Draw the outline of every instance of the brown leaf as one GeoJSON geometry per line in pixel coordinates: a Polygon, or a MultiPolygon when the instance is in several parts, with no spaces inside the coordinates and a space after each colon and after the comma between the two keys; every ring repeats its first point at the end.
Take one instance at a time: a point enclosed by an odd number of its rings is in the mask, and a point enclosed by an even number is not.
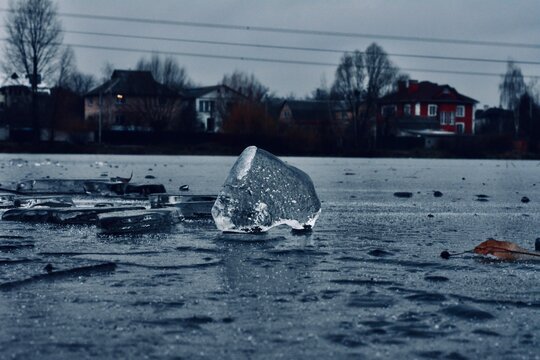
{"type": "Polygon", "coordinates": [[[492,255],[502,260],[510,260],[527,259],[533,256],[538,256],[538,254],[534,254],[523,248],[514,243],[505,241],[501,241],[493,239],[488,239],[480,244],[474,248],[474,253],[485,255],[492,255]]]}

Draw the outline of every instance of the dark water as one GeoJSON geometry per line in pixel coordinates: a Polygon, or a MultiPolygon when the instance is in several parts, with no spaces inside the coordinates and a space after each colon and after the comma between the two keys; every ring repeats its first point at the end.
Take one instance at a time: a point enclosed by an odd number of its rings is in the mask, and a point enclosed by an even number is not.
{"type": "MultiPolygon", "coordinates": [[[[35,358],[56,359],[89,358],[226,358],[230,359],[275,358],[539,359],[540,301],[539,262],[502,262],[466,255],[448,260],[439,258],[441,250],[466,251],[489,237],[508,240],[530,249],[539,235],[540,163],[536,161],[474,161],[387,159],[313,159],[291,158],[285,160],[311,174],[323,204],[323,211],[312,234],[296,235],[281,227],[261,236],[221,235],[211,222],[183,222],[170,231],[125,237],[97,235],[96,227],[37,225],[0,221],[0,283],[23,280],[0,290],[0,358],[35,358]],[[68,272],[56,277],[40,277],[49,262],[57,270],[94,266],[91,270],[68,272]],[[399,198],[392,195],[398,191],[412,192],[412,197],[399,198]],[[98,266],[115,261],[116,269],[98,266]],[[444,193],[440,198],[433,195],[435,189],[444,193]],[[522,204],[521,197],[526,196],[532,201],[522,204]]],[[[164,184],[170,192],[177,192],[179,185],[190,184],[190,193],[208,194],[217,193],[235,159],[231,157],[42,156],[26,155],[0,155],[0,182],[5,188],[14,180],[39,177],[86,178],[135,175],[133,181],[144,182],[147,174],[164,184]]]]}

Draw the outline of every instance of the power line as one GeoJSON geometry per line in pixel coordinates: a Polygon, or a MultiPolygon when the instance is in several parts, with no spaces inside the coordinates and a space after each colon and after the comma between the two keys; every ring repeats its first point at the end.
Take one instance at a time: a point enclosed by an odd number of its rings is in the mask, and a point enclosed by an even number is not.
{"type": "MultiPolygon", "coordinates": [[[[154,53],[168,55],[194,57],[231,60],[250,61],[272,63],[303,65],[308,65],[330,67],[336,67],[340,64],[335,63],[310,61],[267,58],[255,57],[235,56],[211,54],[170,51],[163,51],[143,49],[119,47],[112,47],[97,45],[73,44],[67,43],[63,45],[79,48],[103,50],[123,52],[142,53],[154,53]]],[[[428,69],[408,68],[400,68],[400,70],[412,72],[437,73],[465,75],[499,77],[503,75],[499,73],[450,70],[428,69]]],[[[522,76],[525,78],[537,78],[540,76],[522,76]]]]}
{"type": "MultiPolygon", "coordinates": [[[[89,19],[109,21],[117,21],[164,25],[207,28],[233,30],[277,33],[337,37],[362,38],[420,42],[438,43],[468,45],[521,48],[540,49],[540,44],[492,41],[480,40],[473,40],[449,38],[440,38],[413,36],[375,34],[367,33],[344,32],[320,30],[288,28],[242,25],[221,24],[189,21],[170,20],[104,15],[58,12],[59,16],[83,19],[89,19]]],[[[1,12],[9,12],[10,9],[0,8],[1,12]]]]}
{"type": "MultiPolygon", "coordinates": [[[[254,57],[235,56],[199,53],[153,50],[132,48],[118,47],[112,47],[96,45],[76,44],[64,43],[63,45],[77,48],[103,50],[112,51],[123,52],[160,54],[167,55],[182,56],[206,58],[233,60],[249,61],[273,63],[320,66],[329,67],[329,66],[336,67],[340,64],[334,63],[298,60],[278,59],[254,57]]],[[[400,70],[414,72],[437,73],[481,76],[494,76],[499,77],[503,74],[497,73],[450,70],[427,69],[409,68],[399,68],[400,70]]],[[[540,76],[528,76],[524,75],[523,77],[537,78],[540,76]]],[[[0,39],[0,40],[4,41],[7,39],[0,39]]]]}
{"type": "MultiPolygon", "coordinates": [[[[63,32],[69,34],[76,34],[93,36],[114,37],[134,39],[145,40],[151,40],[187,43],[215,45],[219,45],[261,48],[287,50],[299,51],[318,52],[336,53],[343,54],[353,52],[350,50],[341,50],[324,48],[304,47],[279,45],[236,42],[193,39],[153,36],[149,36],[126,34],[118,34],[99,32],[94,32],[70,30],[64,30],[63,32]]],[[[388,53],[387,55],[395,57],[420,58],[425,59],[460,61],[478,62],[499,63],[507,63],[508,60],[484,58],[456,57],[418,54],[417,54],[388,53]]],[[[512,60],[514,63],[528,65],[540,65],[539,61],[516,60],[512,60]]]]}
{"type": "MultiPolygon", "coordinates": [[[[224,55],[186,52],[152,50],[136,48],[114,47],[98,45],[76,44],[64,43],[59,45],[69,46],[77,48],[112,51],[122,52],[160,54],[164,55],[181,56],[205,58],[231,60],[250,61],[272,63],[321,66],[328,67],[336,67],[340,64],[336,63],[296,60],[268,58],[224,55]]],[[[410,68],[399,68],[399,70],[414,72],[431,73],[452,74],[461,75],[482,76],[499,77],[503,74],[497,73],[470,71],[448,70],[432,69],[410,68]]],[[[540,78],[538,75],[523,75],[524,78],[540,78]]],[[[6,38],[1,38],[0,41],[6,41],[6,38]]]]}

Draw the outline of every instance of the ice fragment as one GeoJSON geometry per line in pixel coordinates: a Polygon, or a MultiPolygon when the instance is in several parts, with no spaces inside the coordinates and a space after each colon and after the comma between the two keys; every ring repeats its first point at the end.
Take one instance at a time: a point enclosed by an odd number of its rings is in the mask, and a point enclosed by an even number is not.
{"type": "Polygon", "coordinates": [[[251,145],[243,151],[232,168],[212,209],[212,216],[219,230],[227,232],[264,232],[273,227],[284,224],[296,230],[309,229],[313,227],[320,213],[321,205],[310,177],[302,171],[285,163],[270,153],[251,145]]]}
{"type": "Polygon", "coordinates": [[[99,214],[98,226],[103,233],[110,234],[137,233],[152,231],[157,231],[165,229],[175,224],[179,221],[179,215],[177,210],[173,208],[167,209],[135,210],[129,211],[115,212],[99,214]]]}

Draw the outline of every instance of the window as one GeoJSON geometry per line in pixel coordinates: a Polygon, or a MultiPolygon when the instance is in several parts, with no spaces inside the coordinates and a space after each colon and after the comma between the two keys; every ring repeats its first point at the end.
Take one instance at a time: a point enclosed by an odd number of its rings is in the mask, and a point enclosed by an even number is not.
{"type": "Polygon", "coordinates": [[[409,104],[405,104],[404,107],[403,111],[404,115],[408,115],[407,116],[411,115],[411,105],[409,104]]]}
{"type": "Polygon", "coordinates": [[[289,119],[291,118],[291,114],[289,110],[284,110],[283,115],[285,119],[289,119]]]}
{"type": "Polygon", "coordinates": [[[444,112],[444,111],[440,113],[440,124],[443,125],[454,125],[455,118],[455,114],[452,112],[444,112]]]}
{"type": "Polygon", "coordinates": [[[116,104],[120,105],[121,104],[125,104],[125,96],[121,94],[117,94],[116,97],[116,104]]]}
{"type": "Polygon", "coordinates": [[[429,106],[428,104],[428,116],[433,117],[437,116],[437,105],[430,104],[429,106]]]}
{"type": "Polygon", "coordinates": [[[456,117],[464,117],[465,115],[465,106],[461,105],[458,105],[456,108],[456,117]]]}
{"type": "Polygon", "coordinates": [[[421,108],[420,103],[416,103],[415,106],[415,114],[413,115],[417,116],[420,116],[421,114],[421,108]]]}
{"type": "Polygon", "coordinates": [[[200,100],[199,103],[199,112],[214,112],[215,107],[215,103],[214,101],[204,100],[200,100]]]}
{"type": "Polygon", "coordinates": [[[91,106],[92,104],[93,106],[93,98],[89,97],[88,99],[87,97],[87,105],[91,106]]]}

